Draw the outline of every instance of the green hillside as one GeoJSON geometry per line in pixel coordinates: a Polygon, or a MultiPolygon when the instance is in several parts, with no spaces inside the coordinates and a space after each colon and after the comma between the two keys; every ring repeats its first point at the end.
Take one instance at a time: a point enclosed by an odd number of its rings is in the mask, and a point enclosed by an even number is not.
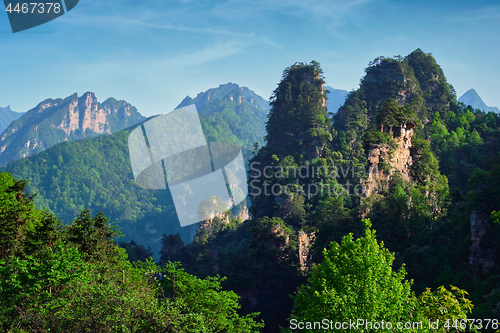
{"type": "MultiPolygon", "coordinates": [[[[190,242],[198,226],[180,227],[169,191],[146,190],[135,184],[128,154],[128,136],[135,126],[118,133],[58,144],[51,148],[36,155],[10,163],[3,170],[10,172],[17,178],[29,180],[29,191],[39,193],[35,200],[38,206],[50,208],[65,224],[70,223],[81,209],[88,208],[94,211],[102,211],[113,221],[118,221],[124,236],[120,241],[134,241],[146,247],[151,246],[155,255],[159,253],[161,239],[163,234],[180,233],[185,242],[190,242]]],[[[209,142],[226,141],[240,145],[245,155],[249,155],[255,142],[262,144],[265,128],[265,120],[267,109],[258,107],[250,101],[230,100],[229,96],[238,96],[241,91],[239,87],[225,96],[228,100],[215,98],[201,107],[200,113],[207,115],[201,118],[203,129],[209,142]]],[[[253,100],[263,105],[264,100],[257,96],[253,100]]]]}
{"type": "Polygon", "coordinates": [[[133,264],[129,261],[135,259],[113,243],[118,232],[114,227],[108,225],[109,220],[101,213],[93,214],[88,210],[82,211],[69,226],[63,226],[52,213],[35,208],[32,196],[26,192],[26,181],[14,179],[9,173],[0,172],[0,316],[0,328],[2,332],[33,332],[35,327],[37,332],[200,332],[200,327],[209,332],[244,332],[257,331],[264,325],[252,319],[258,314],[240,316],[237,312],[240,306],[238,297],[233,291],[220,290],[224,278],[216,277],[201,279],[186,273],[178,264],[172,263],[159,267],[151,259],[133,264]]]}

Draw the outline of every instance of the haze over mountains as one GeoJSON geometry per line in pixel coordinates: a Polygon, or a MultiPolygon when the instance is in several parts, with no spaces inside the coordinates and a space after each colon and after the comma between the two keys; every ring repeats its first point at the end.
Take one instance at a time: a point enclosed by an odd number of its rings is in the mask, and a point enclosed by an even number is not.
{"type": "Polygon", "coordinates": [[[340,107],[344,104],[346,98],[349,93],[348,91],[340,89],[336,89],[330,86],[325,86],[325,89],[329,92],[327,93],[328,99],[327,104],[329,112],[336,113],[340,107]]]}
{"type": "Polygon", "coordinates": [[[471,105],[474,109],[478,109],[482,110],[486,112],[491,111],[491,112],[500,113],[500,108],[496,107],[487,106],[479,95],[475,90],[476,89],[470,89],[461,96],[458,100],[458,101],[463,103],[466,105],[471,105]]]}
{"type": "Polygon", "coordinates": [[[19,119],[24,113],[16,112],[12,111],[9,106],[8,106],[4,108],[0,107],[0,134],[15,120],[19,119]]]}
{"type": "Polygon", "coordinates": [[[209,110],[204,109],[205,104],[218,99],[222,101],[237,101],[240,105],[243,100],[254,105],[258,108],[263,110],[265,109],[269,110],[269,102],[246,87],[240,87],[238,84],[230,82],[226,84],[220,84],[219,87],[208,89],[207,91],[198,93],[194,99],[188,95],[184,99],[176,108],[187,106],[193,104],[195,104],[198,111],[203,113],[199,114],[203,116],[213,113],[213,109],[209,110]]]}
{"type": "MultiPolygon", "coordinates": [[[[265,332],[279,332],[279,326],[290,327],[290,318],[313,322],[328,317],[350,319],[363,317],[366,312],[351,312],[342,318],[349,303],[361,311],[372,308],[365,300],[374,298],[365,287],[372,283],[365,267],[351,269],[360,257],[359,252],[339,265],[336,258],[347,258],[332,241],[339,242],[347,233],[350,240],[363,236],[363,224],[373,226],[379,239],[395,256],[399,268],[404,262],[408,281],[413,278],[415,295],[440,287],[459,286],[471,291],[475,318],[487,318],[499,308],[500,296],[491,301],[492,290],[498,290],[498,283],[481,283],[482,290],[476,288],[489,267],[498,267],[498,245],[500,224],[488,223],[489,213],[499,210],[500,172],[497,156],[500,150],[499,114],[470,109],[456,101],[455,90],[432,55],[418,49],[404,57],[379,57],[370,62],[359,88],[351,92],[338,111],[325,108],[322,71],[317,62],[295,64],[285,69],[274,95],[266,126],[266,142],[251,159],[252,168],[249,173],[250,221],[228,225],[224,216],[202,224],[192,243],[184,246],[174,238],[163,239],[162,261],[180,261],[187,271],[198,276],[222,275],[228,278],[226,286],[240,295],[243,313],[259,312],[266,323],[265,332]],[[471,213],[477,210],[484,212],[487,235],[498,243],[482,241],[471,229],[471,213]],[[290,298],[297,290],[305,296],[292,302],[290,298]],[[353,289],[353,278],[362,271],[358,286],[353,289]],[[312,283],[304,287],[303,278],[309,275],[312,283]],[[316,265],[324,265],[325,270],[319,273],[316,265]],[[341,296],[341,290],[349,290],[349,295],[341,296]],[[481,278],[476,273],[484,268],[481,278]]],[[[384,316],[391,300],[381,306],[380,316],[384,316]]],[[[415,313],[409,310],[405,316],[416,318],[415,313]]],[[[498,270],[490,274],[498,280],[498,270]]]]}

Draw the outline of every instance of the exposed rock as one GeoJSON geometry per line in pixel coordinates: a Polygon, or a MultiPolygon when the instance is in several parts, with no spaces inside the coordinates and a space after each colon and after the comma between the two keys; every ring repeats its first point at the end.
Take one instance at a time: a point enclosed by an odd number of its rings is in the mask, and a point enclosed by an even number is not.
{"type": "Polygon", "coordinates": [[[8,107],[2,108],[4,107],[0,107],[0,134],[3,133],[12,122],[20,118],[23,114],[23,113],[16,112],[11,110],[9,105],[8,107]]]}
{"type": "Polygon", "coordinates": [[[299,255],[298,253],[300,263],[300,267],[303,272],[309,271],[307,270],[311,267],[309,267],[309,250],[314,241],[315,237],[315,233],[314,232],[309,234],[301,230],[298,235],[299,249],[299,255]]]}
{"type": "Polygon", "coordinates": [[[0,165],[5,165],[10,161],[38,153],[55,145],[60,142],[89,138],[103,134],[109,134],[114,133],[136,124],[146,118],[139,114],[135,108],[128,103],[110,98],[101,104],[92,92],[88,92],[79,98],[76,93],[64,99],[48,99],[26,113],[19,119],[12,122],[1,137],[2,145],[0,149],[0,165]]]}
{"type": "Polygon", "coordinates": [[[249,220],[250,216],[249,215],[249,211],[247,206],[245,205],[243,209],[238,212],[237,216],[239,216],[243,222],[249,220]]]}
{"type": "Polygon", "coordinates": [[[487,271],[495,265],[495,260],[496,258],[494,249],[489,246],[482,244],[482,242],[488,234],[489,232],[488,218],[486,214],[480,211],[473,211],[470,216],[471,224],[471,237],[472,245],[470,248],[470,255],[469,257],[470,263],[473,267],[475,272],[487,271]]]}
{"type": "Polygon", "coordinates": [[[268,248],[275,248],[280,250],[284,250],[284,248],[288,245],[289,241],[289,235],[283,230],[283,226],[280,224],[275,224],[270,227],[271,234],[274,236],[267,239],[267,244],[268,248]]]}
{"type": "Polygon", "coordinates": [[[368,155],[369,170],[368,175],[363,184],[365,188],[363,195],[367,197],[373,194],[380,188],[387,188],[391,177],[395,172],[399,171],[404,180],[411,180],[411,170],[415,157],[412,155],[411,144],[413,133],[413,125],[409,124],[404,124],[401,126],[388,126],[386,125],[381,128],[381,132],[390,133],[396,143],[396,148],[392,149],[388,144],[380,145],[372,145],[368,155]]]}

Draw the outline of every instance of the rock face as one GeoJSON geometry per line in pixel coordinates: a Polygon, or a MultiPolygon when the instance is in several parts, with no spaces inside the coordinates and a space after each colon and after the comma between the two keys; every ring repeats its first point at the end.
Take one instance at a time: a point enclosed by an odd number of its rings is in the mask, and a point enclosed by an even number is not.
{"type": "MultiPolygon", "coordinates": [[[[384,101],[388,98],[392,98],[398,101],[399,105],[410,103],[421,93],[418,81],[407,66],[404,66],[396,61],[381,61],[377,58],[370,68],[368,68],[365,76],[362,81],[361,85],[364,95],[364,99],[370,102],[378,101],[384,101]]],[[[374,122],[378,111],[378,107],[373,107],[368,110],[368,117],[374,122]]]]}
{"type": "Polygon", "coordinates": [[[388,144],[380,145],[371,145],[368,156],[368,176],[363,185],[365,186],[364,196],[367,197],[374,193],[379,189],[388,187],[391,175],[399,171],[404,180],[412,180],[410,171],[415,158],[412,154],[411,146],[412,148],[413,124],[404,124],[401,126],[383,126],[380,131],[391,134],[397,146],[393,150],[388,144]]]}
{"type": "Polygon", "coordinates": [[[299,257],[300,267],[303,272],[308,271],[310,265],[309,264],[309,250],[314,241],[315,237],[314,233],[307,234],[307,233],[301,230],[298,235],[299,247],[299,251],[298,255],[299,257]]]}
{"type": "Polygon", "coordinates": [[[469,257],[470,263],[473,267],[475,272],[487,271],[495,265],[495,252],[493,248],[483,243],[489,232],[488,219],[487,215],[480,211],[473,211],[470,217],[471,223],[471,237],[472,245],[470,249],[470,255],[469,257]]]}
{"type": "Polygon", "coordinates": [[[76,93],[64,99],[49,99],[36,106],[10,125],[0,137],[0,165],[6,165],[10,161],[38,153],[61,142],[89,138],[104,134],[111,134],[136,124],[146,119],[131,105],[123,101],[118,101],[113,98],[109,98],[101,104],[92,92],[88,92],[79,98],[76,93]]]}

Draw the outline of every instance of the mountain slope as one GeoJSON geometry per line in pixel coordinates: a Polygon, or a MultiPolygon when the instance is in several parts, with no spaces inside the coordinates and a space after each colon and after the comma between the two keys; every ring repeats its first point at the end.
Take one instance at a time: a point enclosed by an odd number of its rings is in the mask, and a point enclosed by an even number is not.
{"type": "Polygon", "coordinates": [[[0,106],[0,134],[2,134],[7,127],[15,120],[19,119],[24,113],[15,112],[10,109],[10,105],[5,108],[1,108],[0,106]]]}
{"type": "Polygon", "coordinates": [[[93,93],[87,92],[79,98],[76,93],[64,99],[48,99],[42,102],[15,121],[7,128],[0,138],[0,165],[5,165],[10,161],[38,153],[53,146],[59,142],[76,140],[94,137],[101,134],[110,134],[131,126],[145,119],[133,106],[123,101],[118,101],[111,97],[102,103],[98,103],[97,99],[93,93]]]}
{"type": "Polygon", "coordinates": [[[477,109],[482,110],[486,112],[491,111],[491,112],[500,113],[500,109],[496,107],[491,107],[486,105],[479,95],[475,90],[476,89],[470,89],[461,96],[458,100],[458,101],[463,103],[466,105],[470,105],[475,109],[477,109]]]}
{"type": "Polygon", "coordinates": [[[245,157],[248,159],[255,143],[262,144],[262,140],[265,134],[265,123],[269,110],[269,103],[247,87],[241,87],[237,84],[231,83],[227,83],[198,94],[196,98],[192,99],[188,96],[181,102],[180,106],[189,105],[184,103],[189,100],[197,106],[197,110],[201,117],[201,123],[208,141],[213,142],[231,142],[239,145],[242,149],[245,157]]]}
{"type": "Polygon", "coordinates": [[[206,104],[217,100],[236,101],[241,104],[243,100],[261,110],[269,110],[269,102],[253,92],[253,91],[246,87],[241,87],[237,84],[229,82],[229,83],[220,85],[216,88],[212,88],[204,92],[199,92],[194,99],[187,95],[182,102],[177,107],[177,108],[193,104],[195,104],[199,113],[203,116],[207,115],[211,111],[203,111],[206,104]]]}
{"type": "MultiPolygon", "coordinates": [[[[124,234],[123,240],[128,241],[132,239],[139,244],[152,247],[154,254],[158,255],[162,235],[179,232],[186,243],[190,242],[199,224],[191,225],[181,229],[169,191],[147,190],[136,185],[133,176],[128,153],[128,136],[135,126],[116,133],[82,140],[60,143],[38,154],[9,163],[4,169],[20,179],[29,180],[29,191],[40,193],[35,200],[39,206],[51,208],[66,225],[71,222],[80,209],[86,207],[94,211],[102,210],[112,221],[119,221],[119,227],[124,234]]],[[[259,108],[246,102],[239,103],[239,99],[213,99],[201,106],[201,111],[209,114],[201,118],[202,126],[208,141],[228,141],[240,145],[247,157],[255,141],[262,144],[265,130],[266,109],[259,108]]],[[[237,90],[231,91],[225,95],[214,89],[210,90],[224,97],[231,93],[234,97],[242,90],[238,85],[237,90]]]]}

